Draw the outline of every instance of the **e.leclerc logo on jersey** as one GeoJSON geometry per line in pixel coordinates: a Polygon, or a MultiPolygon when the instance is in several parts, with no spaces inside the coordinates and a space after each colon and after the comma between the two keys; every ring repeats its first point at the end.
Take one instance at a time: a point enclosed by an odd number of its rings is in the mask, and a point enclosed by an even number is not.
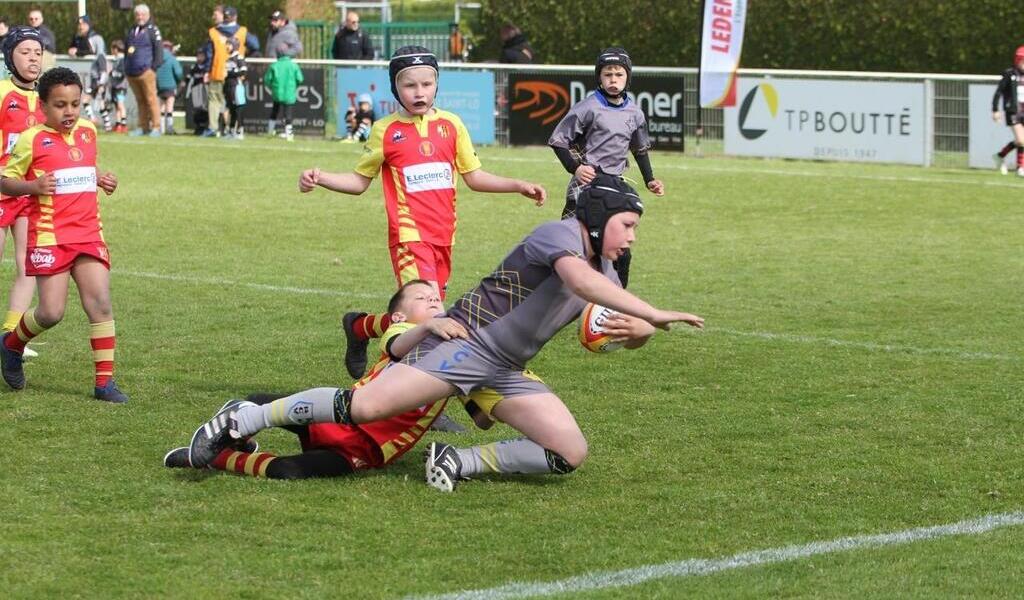
{"type": "Polygon", "coordinates": [[[765,109],[772,120],[776,117],[778,110],[778,93],[772,85],[767,83],[757,85],[745,96],[740,108],[738,118],[738,125],[739,131],[744,138],[750,140],[755,140],[761,137],[767,130],[767,125],[763,117],[765,109]],[[751,112],[760,114],[762,118],[751,118],[751,112]],[[748,119],[753,122],[748,128],[748,119]]]}

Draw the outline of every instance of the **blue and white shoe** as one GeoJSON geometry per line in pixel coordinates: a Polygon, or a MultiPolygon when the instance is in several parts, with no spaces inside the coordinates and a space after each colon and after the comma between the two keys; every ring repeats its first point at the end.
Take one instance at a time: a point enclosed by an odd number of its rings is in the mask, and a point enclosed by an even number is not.
{"type": "Polygon", "coordinates": [[[26,383],[23,367],[23,358],[21,354],[8,349],[4,343],[7,337],[13,334],[8,332],[0,336],[0,371],[5,382],[14,390],[20,390],[24,388],[26,383]]]}
{"type": "Polygon", "coordinates": [[[205,423],[196,430],[192,437],[189,448],[189,462],[195,468],[203,468],[212,463],[219,453],[242,439],[238,429],[236,416],[239,409],[257,405],[243,400],[232,400],[225,404],[212,419],[205,423]]]}
{"type": "Polygon", "coordinates": [[[110,378],[104,387],[94,387],[94,398],[104,401],[118,404],[128,402],[129,397],[118,388],[114,379],[110,378]]]}

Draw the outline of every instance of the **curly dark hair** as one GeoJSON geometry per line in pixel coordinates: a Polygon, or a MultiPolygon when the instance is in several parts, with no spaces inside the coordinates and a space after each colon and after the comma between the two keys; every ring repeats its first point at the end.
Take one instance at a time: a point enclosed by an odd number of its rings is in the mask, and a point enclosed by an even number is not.
{"type": "Polygon", "coordinates": [[[46,102],[52,89],[58,85],[71,86],[77,86],[81,90],[83,87],[81,80],[77,74],[69,68],[63,67],[56,67],[45,72],[39,79],[37,87],[37,92],[41,100],[46,102]]]}

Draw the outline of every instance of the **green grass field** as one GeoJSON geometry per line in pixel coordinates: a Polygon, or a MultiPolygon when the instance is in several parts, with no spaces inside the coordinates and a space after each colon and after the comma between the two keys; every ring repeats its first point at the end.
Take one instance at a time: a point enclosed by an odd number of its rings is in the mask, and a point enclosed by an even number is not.
{"type": "MultiPolygon", "coordinates": [[[[113,296],[118,329],[117,380],[133,400],[123,407],[93,402],[87,323],[73,297],[65,321],[39,339],[25,392],[0,391],[0,595],[7,597],[228,597],[393,598],[557,581],[582,575],[923,527],[1021,511],[1024,506],[1023,394],[1024,183],[988,173],[880,166],[689,158],[657,153],[653,166],[670,190],[667,199],[650,198],[635,253],[631,289],[657,305],[706,316],[707,331],[676,330],[658,335],[644,350],[597,357],[584,352],[568,330],[552,341],[531,365],[573,410],[591,445],[590,458],[573,476],[474,480],[447,496],[423,485],[421,454],[414,450],[391,469],[339,480],[284,482],[161,467],[161,459],[227,399],[255,391],[345,384],[338,320],[348,310],[381,308],[393,289],[379,183],[362,198],[295,191],[302,167],[348,170],[360,149],[315,140],[288,145],[269,139],[231,143],[187,138],[139,141],[103,137],[101,164],[119,175],[122,188],[102,206],[113,262],[113,296]]],[[[1018,527],[988,533],[851,551],[693,576],[660,578],[631,586],[564,591],[563,597],[1014,597],[1024,585],[1018,527]]],[[[453,295],[467,289],[535,225],[559,215],[566,176],[548,149],[480,149],[491,172],[541,181],[552,197],[540,210],[524,198],[460,192],[453,295]]],[[[514,436],[503,426],[462,436],[428,434],[461,445],[514,436]]],[[[288,454],[298,449],[293,435],[273,430],[259,436],[265,450],[288,454]]],[[[9,242],[1,275],[6,283],[12,272],[9,242]]],[[[460,408],[448,413],[468,425],[460,408]]]]}

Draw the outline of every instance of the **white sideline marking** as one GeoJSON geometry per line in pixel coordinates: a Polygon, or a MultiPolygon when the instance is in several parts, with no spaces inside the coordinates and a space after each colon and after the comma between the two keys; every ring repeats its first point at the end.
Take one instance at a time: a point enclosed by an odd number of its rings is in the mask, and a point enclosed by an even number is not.
{"type": "Polygon", "coordinates": [[[821,344],[829,346],[855,348],[881,352],[929,355],[943,355],[972,360],[1000,360],[1009,361],[1022,360],[1019,356],[966,351],[949,348],[923,348],[911,346],[852,341],[821,337],[765,332],[750,332],[717,327],[709,327],[708,331],[721,333],[729,335],[801,343],[821,344]]]}
{"type": "Polygon", "coordinates": [[[673,577],[677,578],[706,575],[726,570],[785,562],[826,554],[899,545],[954,536],[983,534],[996,529],[1024,525],[1024,511],[986,516],[950,524],[912,529],[883,534],[856,536],[742,553],[723,558],[711,559],[693,559],[607,572],[595,572],[551,582],[513,583],[491,588],[465,591],[436,595],[406,596],[411,600],[493,600],[516,599],[633,586],[649,581],[673,577]]]}
{"type": "Polygon", "coordinates": [[[344,290],[336,290],[287,286],[281,286],[237,281],[215,277],[201,277],[144,272],[128,271],[120,269],[115,269],[111,272],[115,275],[171,281],[193,284],[203,284],[227,287],[245,287],[262,291],[352,298],[378,300],[387,300],[391,295],[383,293],[359,292],[344,290]]]}
{"type": "MultiPolygon", "coordinates": [[[[926,184],[939,184],[1024,189],[1024,185],[1011,181],[994,181],[969,178],[964,179],[887,175],[848,174],[838,172],[820,172],[796,170],[753,168],[748,167],[736,168],[666,163],[659,161],[655,168],[687,171],[729,173],[740,175],[756,173],[761,175],[838,179],[850,179],[885,182],[910,182],[926,184]]],[[[224,142],[210,140],[209,143],[161,140],[160,145],[190,148],[200,148],[215,149],[224,142]]],[[[537,158],[513,157],[503,157],[493,159],[499,162],[516,162],[542,164],[557,166],[557,161],[537,158]]],[[[261,151],[272,150],[281,151],[285,146],[266,144],[257,144],[247,143],[230,146],[234,149],[261,151]]],[[[337,150],[330,147],[322,148],[294,147],[290,146],[286,148],[289,153],[297,152],[313,154],[337,154],[337,150]]],[[[151,142],[112,138],[104,138],[104,142],[129,145],[143,145],[151,142]]]]}

